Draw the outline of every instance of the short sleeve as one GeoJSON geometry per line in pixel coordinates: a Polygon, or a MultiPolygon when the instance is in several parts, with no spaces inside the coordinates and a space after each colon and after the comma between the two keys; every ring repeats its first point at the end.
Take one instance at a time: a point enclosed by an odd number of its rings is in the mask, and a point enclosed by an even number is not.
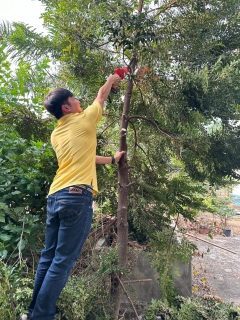
{"type": "Polygon", "coordinates": [[[93,104],[89,106],[84,110],[85,116],[89,118],[95,124],[97,124],[102,118],[102,109],[101,105],[97,102],[94,102],[93,104]]]}

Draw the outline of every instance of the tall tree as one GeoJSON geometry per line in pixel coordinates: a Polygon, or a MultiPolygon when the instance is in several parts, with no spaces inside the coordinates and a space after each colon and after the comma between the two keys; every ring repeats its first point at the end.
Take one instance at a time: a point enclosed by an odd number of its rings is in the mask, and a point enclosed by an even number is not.
{"type": "MultiPolygon", "coordinates": [[[[45,25],[49,32],[47,36],[39,35],[31,28],[23,24],[16,23],[8,30],[2,26],[2,33],[7,36],[8,52],[16,56],[20,55],[26,59],[30,56],[34,58],[48,54],[59,63],[59,74],[66,85],[85,98],[89,99],[94,96],[104,77],[113,71],[114,67],[127,65],[130,69],[125,93],[123,83],[116,98],[108,106],[109,112],[104,121],[109,127],[113,122],[116,130],[115,116],[121,117],[120,128],[120,148],[129,151],[118,167],[118,230],[119,251],[122,264],[126,261],[127,222],[140,238],[151,237],[156,229],[169,222],[171,216],[180,213],[189,218],[193,217],[197,208],[201,208],[204,191],[198,184],[207,181],[224,185],[231,178],[238,178],[240,150],[239,145],[239,113],[240,97],[239,88],[239,4],[237,0],[208,0],[136,1],[68,0],[41,0],[47,9],[43,15],[45,25]],[[121,106],[123,95],[125,96],[123,110],[121,106]],[[221,124],[216,128],[212,123],[221,124]]],[[[116,318],[119,310],[119,294],[116,304],[116,318]]]]}

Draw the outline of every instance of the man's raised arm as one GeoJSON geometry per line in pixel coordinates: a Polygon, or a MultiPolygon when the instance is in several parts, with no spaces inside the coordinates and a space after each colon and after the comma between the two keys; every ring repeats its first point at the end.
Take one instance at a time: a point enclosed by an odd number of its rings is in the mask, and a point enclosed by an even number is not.
{"type": "Polygon", "coordinates": [[[104,102],[106,101],[111,90],[112,85],[116,86],[122,79],[121,78],[121,77],[115,74],[109,77],[104,85],[99,89],[97,97],[94,102],[98,102],[101,106],[102,107],[104,106],[104,102]]]}

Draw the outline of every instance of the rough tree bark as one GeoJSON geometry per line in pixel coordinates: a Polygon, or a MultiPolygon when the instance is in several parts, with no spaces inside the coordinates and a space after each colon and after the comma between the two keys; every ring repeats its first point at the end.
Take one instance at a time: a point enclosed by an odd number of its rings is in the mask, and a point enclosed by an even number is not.
{"type": "MultiPolygon", "coordinates": [[[[130,104],[131,99],[132,95],[133,85],[133,80],[130,76],[128,83],[124,100],[123,112],[121,120],[120,143],[120,151],[126,151],[126,153],[119,163],[118,168],[118,196],[117,227],[117,243],[118,247],[119,263],[125,267],[127,263],[128,239],[128,223],[127,219],[128,197],[128,174],[127,151],[127,131],[129,118],[130,104]]],[[[115,294],[114,318],[117,320],[118,319],[123,289],[118,282],[121,281],[122,275],[118,274],[119,281],[116,277],[115,280],[117,284],[115,294]]],[[[133,53],[131,61],[129,65],[130,70],[132,75],[136,69],[137,63],[137,56],[135,48],[133,48],[133,53]]],[[[138,15],[140,15],[142,11],[143,5],[143,0],[139,0],[138,7],[138,15]]],[[[135,36],[137,33],[136,29],[135,36]]]]}
{"type": "MultiPolygon", "coordinates": [[[[127,218],[128,198],[128,174],[127,151],[127,131],[129,118],[130,104],[131,99],[132,95],[133,85],[133,79],[130,77],[128,81],[124,102],[123,112],[121,120],[120,143],[120,151],[126,151],[126,154],[122,158],[119,164],[118,169],[118,199],[117,222],[117,243],[118,247],[119,263],[125,267],[127,263],[128,241],[128,222],[127,218]]],[[[118,274],[118,277],[115,278],[116,285],[115,298],[114,315],[116,320],[118,319],[121,302],[121,298],[123,293],[123,289],[119,282],[122,278],[122,274],[118,274]]],[[[137,64],[137,57],[136,50],[137,49],[133,48],[133,53],[132,58],[129,65],[130,73],[133,74],[136,68],[137,64]]],[[[140,15],[142,11],[143,5],[143,0],[139,0],[138,7],[138,15],[140,15]]],[[[134,34],[137,35],[137,29],[134,34]]]]}
{"type": "MultiPolygon", "coordinates": [[[[127,143],[126,139],[127,133],[128,121],[130,106],[130,102],[132,94],[133,84],[132,78],[129,78],[125,96],[124,103],[123,112],[121,120],[120,143],[120,151],[126,151],[126,153],[119,163],[118,170],[118,193],[117,230],[117,236],[118,234],[117,243],[118,247],[119,263],[124,266],[126,266],[127,260],[128,229],[127,213],[128,201],[128,175],[127,152],[127,143]]],[[[119,283],[118,279],[115,278],[116,285],[115,290],[115,319],[118,319],[119,312],[123,290],[119,283]]],[[[132,74],[134,72],[136,65],[136,58],[134,55],[129,66],[132,74]]],[[[119,279],[121,280],[122,276],[121,274],[118,274],[119,279]]]]}

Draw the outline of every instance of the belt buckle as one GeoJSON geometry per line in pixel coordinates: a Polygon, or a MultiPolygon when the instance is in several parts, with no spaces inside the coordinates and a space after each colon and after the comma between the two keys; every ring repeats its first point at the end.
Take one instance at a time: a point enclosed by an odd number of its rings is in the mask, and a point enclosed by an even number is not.
{"type": "Polygon", "coordinates": [[[73,187],[69,187],[69,193],[83,194],[82,193],[82,189],[75,186],[71,186],[73,187]]]}

